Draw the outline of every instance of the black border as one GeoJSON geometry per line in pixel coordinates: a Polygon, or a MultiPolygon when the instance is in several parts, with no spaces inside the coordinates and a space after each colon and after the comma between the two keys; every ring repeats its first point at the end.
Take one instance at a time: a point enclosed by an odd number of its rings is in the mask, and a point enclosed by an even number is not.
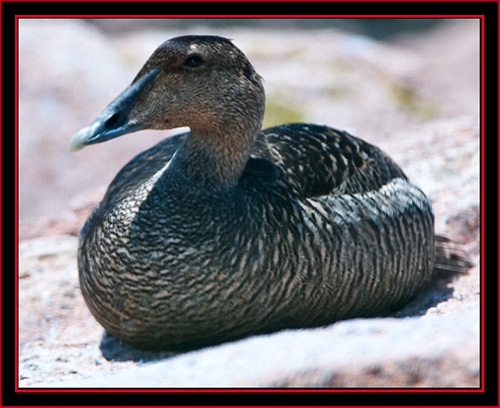
{"type": "MultiPolygon", "coordinates": [[[[338,14],[384,15],[457,16],[484,15],[484,38],[485,50],[484,65],[485,79],[484,100],[488,102],[483,109],[486,134],[498,135],[498,106],[491,103],[498,100],[498,5],[497,1],[481,2],[405,2],[244,2],[196,2],[8,2],[2,1],[1,5],[2,33],[2,118],[2,142],[9,144],[3,150],[4,159],[2,167],[10,166],[11,156],[15,150],[15,140],[10,136],[14,131],[14,109],[12,102],[15,98],[14,77],[15,42],[13,36],[16,15],[42,15],[54,17],[61,15],[118,13],[136,15],[163,14],[190,15],[186,11],[196,10],[196,15],[211,14],[215,17],[251,10],[252,14],[269,15],[270,10],[279,10],[288,15],[325,15],[325,11],[338,14]]],[[[485,362],[484,392],[400,392],[396,390],[385,392],[365,392],[319,393],[312,390],[302,393],[292,392],[266,393],[201,392],[151,393],[140,391],[136,393],[118,391],[111,393],[105,392],[91,393],[78,391],[70,392],[55,390],[51,392],[14,392],[15,381],[13,377],[15,361],[12,351],[16,349],[12,333],[14,322],[12,310],[12,292],[15,285],[9,258],[3,257],[6,263],[2,277],[2,339],[1,406],[78,405],[84,404],[101,405],[138,405],[250,405],[261,403],[283,405],[336,405],[337,401],[345,405],[368,405],[373,406],[412,405],[456,406],[481,405],[498,406],[498,382],[495,374],[498,374],[498,282],[488,282],[485,292],[485,318],[484,331],[485,349],[488,353],[485,362]]],[[[2,213],[9,222],[4,224],[7,238],[14,234],[14,250],[4,252],[17,254],[17,219],[11,228],[11,213],[16,213],[12,199],[17,191],[13,172],[10,168],[2,173],[2,188],[7,190],[2,201],[2,213]]],[[[482,216],[496,214],[491,204],[494,195],[490,192],[486,199],[482,216]]],[[[483,143],[485,155],[493,154],[492,138],[488,137],[483,143]]],[[[4,239],[4,247],[10,249],[11,239],[4,239]]],[[[484,175],[485,183],[493,177],[484,175]]],[[[491,221],[487,225],[499,225],[491,221]]],[[[494,256],[488,259],[489,266],[494,256]]],[[[488,274],[488,279],[497,277],[488,274]]]]}

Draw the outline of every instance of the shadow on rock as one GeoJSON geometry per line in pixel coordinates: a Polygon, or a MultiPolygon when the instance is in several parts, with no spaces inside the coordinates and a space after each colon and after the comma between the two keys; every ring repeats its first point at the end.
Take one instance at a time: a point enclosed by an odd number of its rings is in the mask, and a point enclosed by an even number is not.
{"type": "Polygon", "coordinates": [[[453,297],[454,288],[450,283],[454,280],[454,275],[433,280],[427,289],[404,307],[396,312],[389,314],[388,316],[397,318],[422,316],[426,314],[429,309],[435,307],[439,304],[448,300],[453,297]]]}
{"type": "Polygon", "coordinates": [[[149,362],[157,360],[166,359],[173,357],[181,353],[178,352],[162,351],[147,351],[138,349],[121,341],[105,332],[104,333],[100,345],[100,349],[104,358],[110,361],[119,361],[123,362],[127,361],[142,362],[149,362]]]}

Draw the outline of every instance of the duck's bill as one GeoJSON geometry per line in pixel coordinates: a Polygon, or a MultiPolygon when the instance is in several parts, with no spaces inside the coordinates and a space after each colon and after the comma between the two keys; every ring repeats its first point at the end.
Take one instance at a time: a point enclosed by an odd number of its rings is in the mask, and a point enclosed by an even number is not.
{"type": "Polygon", "coordinates": [[[76,133],[72,138],[70,142],[70,151],[77,151],[88,145],[104,142],[122,135],[148,128],[148,124],[142,123],[137,123],[134,119],[129,117],[131,111],[134,104],[138,97],[158,75],[160,69],[153,69],[144,75],[127,88],[114,100],[109,104],[92,124],[76,133]]]}
{"type": "Polygon", "coordinates": [[[122,135],[130,133],[147,128],[145,125],[133,124],[128,123],[120,126],[110,127],[107,123],[110,119],[113,120],[113,115],[109,115],[108,119],[101,118],[102,114],[91,125],[81,130],[73,136],[70,142],[70,151],[77,151],[88,145],[104,142],[122,135]]]}

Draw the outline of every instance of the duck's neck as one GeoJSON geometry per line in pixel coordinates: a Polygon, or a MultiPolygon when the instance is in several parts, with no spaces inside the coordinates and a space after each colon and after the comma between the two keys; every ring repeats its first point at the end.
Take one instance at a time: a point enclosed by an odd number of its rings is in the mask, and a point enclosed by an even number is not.
{"type": "Polygon", "coordinates": [[[241,122],[234,125],[214,126],[205,126],[201,129],[193,128],[185,142],[176,152],[168,168],[169,178],[196,188],[227,188],[236,185],[244,169],[261,126],[261,121],[250,126],[245,126],[241,122]]]}

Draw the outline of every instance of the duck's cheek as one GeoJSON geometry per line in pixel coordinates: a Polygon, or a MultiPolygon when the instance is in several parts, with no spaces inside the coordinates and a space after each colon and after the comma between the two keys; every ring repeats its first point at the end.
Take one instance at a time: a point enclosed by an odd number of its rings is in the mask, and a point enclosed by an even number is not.
{"type": "Polygon", "coordinates": [[[172,128],[181,127],[176,125],[175,125],[173,121],[170,119],[171,118],[167,116],[155,121],[150,127],[150,129],[159,130],[174,129],[172,128]]]}

